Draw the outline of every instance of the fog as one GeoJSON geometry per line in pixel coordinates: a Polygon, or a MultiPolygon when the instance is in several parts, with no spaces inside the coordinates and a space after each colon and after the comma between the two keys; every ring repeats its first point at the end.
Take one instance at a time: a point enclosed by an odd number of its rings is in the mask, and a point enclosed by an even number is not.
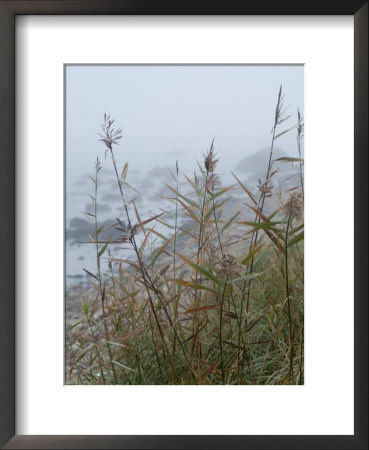
{"type": "MultiPolygon", "coordinates": [[[[128,182],[147,194],[136,199],[143,209],[143,216],[157,212],[156,207],[162,193],[162,188],[177,160],[182,172],[191,175],[214,138],[216,154],[220,158],[218,171],[224,181],[231,182],[230,170],[234,171],[244,180],[255,181],[265,168],[265,156],[271,142],[271,131],[279,88],[282,83],[287,113],[292,115],[282,129],[293,127],[296,123],[297,108],[303,113],[304,103],[304,88],[303,65],[270,66],[210,65],[205,66],[177,65],[118,65],[114,66],[68,65],[66,69],[65,97],[66,103],[66,224],[67,230],[74,218],[85,218],[81,211],[89,211],[91,204],[88,195],[94,190],[87,176],[93,174],[96,158],[100,159],[102,166],[99,216],[101,220],[114,220],[119,214],[119,197],[110,159],[104,157],[105,150],[97,135],[105,112],[115,118],[117,127],[123,128],[123,136],[119,146],[115,148],[118,171],[122,170],[124,163],[129,161],[128,182]]],[[[76,275],[81,269],[86,250],[83,246],[76,248],[70,234],[67,249],[67,275],[76,275]]],[[[292,131],[277,140],[276,154],[280,156],[292,155],[297,157],[296,132],[292,131]]]]}
{"type": "MultiPolygon", "coordinates": [[[[109,113],[123,130],[124,134],[119,154],[122,161],[129,160],[132,168],[166,164],[170,161],[178,159],[181,165],[192,164],[210,144],[215,136],[217,151],[222,155],[224,170],[233,168],[235,161],[269,145],[275,105],[279,87],[282,83],[290,113],[295,115],[297,108],[303,109],[303,66],[122,66],[66,66],[66,116],[67,172],[76,175],[89,171],[98,155],[102,160],[103,148],[96,135],[105,112],[109,113]]],[[[295,145],[295,138],[292,134],[282,142],[286,149],[295,145]]]]}

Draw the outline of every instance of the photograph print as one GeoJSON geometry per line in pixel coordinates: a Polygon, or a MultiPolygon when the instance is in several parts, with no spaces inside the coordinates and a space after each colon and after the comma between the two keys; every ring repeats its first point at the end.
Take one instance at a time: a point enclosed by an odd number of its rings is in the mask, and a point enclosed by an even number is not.
{"type": "Polygon", "coordinates": [[[65,65],[65,85],[65,370],[64,379],[66,385],[303,385],[304,378],[304,65],[65,65]]]}

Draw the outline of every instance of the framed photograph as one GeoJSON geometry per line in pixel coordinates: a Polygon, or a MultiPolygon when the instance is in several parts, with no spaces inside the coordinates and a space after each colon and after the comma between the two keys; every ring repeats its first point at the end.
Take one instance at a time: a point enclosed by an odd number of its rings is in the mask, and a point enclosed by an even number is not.
{"type": "Polygon", "coordinates": [[[5,448],[337,448],[368,449],[367,428],[367,322],[368,60],[368,4],[364,1],[320,2],[229,2],[225,3],[93,1],[0,1],[1,101],[2,194],[1,329],[1,445],[5,448]]]}

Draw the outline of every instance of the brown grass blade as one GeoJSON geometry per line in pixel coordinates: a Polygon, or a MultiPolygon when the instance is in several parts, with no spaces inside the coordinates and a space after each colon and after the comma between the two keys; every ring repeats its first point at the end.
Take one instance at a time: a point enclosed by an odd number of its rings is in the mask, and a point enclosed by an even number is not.
{"type": "Polygon", "coordinates": [[[86,269],[84,267],[83,269],[88,275],[92,277],[98,281],[100,280],[93,274],[86,269]]]}
{"type": "Polygon", "coordinates": [[[235,178],[242,188],[248,195],[255,205],[257,205],[257,201],[256,200],[252,194],[243,184],[231,170],[232,175],[235,177],[235,178]]]}
{"type": "Polygon", "coordinates": [[[192,309],[188,310],[185,311],[184,314],[190,314],[198,312],[207,311],[205,310],[219,309],[220,306],[217,304],[213,304],[215,305],[207,305],[192,309]]]}
{"type": "MultiPolygon", "coordinates": [[[[276,246],[279,250],[283,252],[284,251],[283,247],[279,241],[279,238],[277,234],[269,229],[265,227],[263,229],[264,231],[276,246]]],[[[246,205],[249,207],[257,214],[260,219],[267,223],[269,222],[266,216],[265,216],[258,210],[254,208],[250,205],[246,205]]]]}

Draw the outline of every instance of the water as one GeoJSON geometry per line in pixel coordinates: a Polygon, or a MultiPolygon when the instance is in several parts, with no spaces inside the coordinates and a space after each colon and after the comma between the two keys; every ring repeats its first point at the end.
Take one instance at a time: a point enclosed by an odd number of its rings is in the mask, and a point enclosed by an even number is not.
{"type": "MultiPolygon", "coordinates": [[[[66,191],[66,284],[68,288],[80,282],[86,281],[89,277],[83,269],[96,274],[96,246],[90,242],[88,233],[94,236],[94,218],[83,213],[94,213],[93,203],[89,195],[94,196],[95,185],[88,176],[95,177],[93,172],[89,174],[76,171],[67,175],[66,191]]],[[[133,198],[142,222],[166,210],[162,218],[174,226],[175,204],[167,199],[176,196],[164,185],[177,186],[172,174],[176,173],[174,160],[172,165],[158,165],[142,163],[140,168],[129,166],[127,180],[131,185],[123,187],[127,203],[133,198]]],[[[106,223],[106,228],[116,223],[116,218],[125,219],[125,213],[114,171],[110,168],[111,162],[108,157],[98,175],[97,209],[98,225],[106,223]]],[[[264,178],[270,151],[266,149],[241,159],[227,159],[227,164],[248,188],[254,192],[259,178],[264,178]]],[[[279,168],[279,172],[275,177],[275,184],[283,189],[299,184],[296,165],[275,162],[274,167],[279,168]]],[[[134,259],[134,254],[129,244],[110,244],[111,258],[134,259]]],[[[247,210],[243,203],[249,201],[241,187],[232,191],[232,198],[227,207],[229,215],[233,212],[232,207],[236,208],[243,207],[247,210]]],[[[223,171],[222,156],[218,167],[223,187],[236,183],[229,170],[223,171]]],[[[146,224],[148,228],[153,227],[160,233],[166,235],[172,231],[156,221],[146,224]]],[[[180,173],[179,191],[186,194],[192,190],[181,173],[180,173]]],[[[102,240],[118,239],[118,232],[113,229],[98,236],[102,240]]],[[[190,179],[197,168],[196,163],[182,170],[190,179]]],[[[108,271],[108,252],[101,259],[101,268],[103,273],[108,271]]],[[[132,225],[138,223],[132,203],[129,208],[132,225]]],[[[275,157],[285,156],[286,152],[280,148],[275,157]]],[[[179,223],[184,221],[184,215],[180,212],[179,223]]],[[[138,243],[142,238],[142,232],[137,237],[138,243]]]]}

